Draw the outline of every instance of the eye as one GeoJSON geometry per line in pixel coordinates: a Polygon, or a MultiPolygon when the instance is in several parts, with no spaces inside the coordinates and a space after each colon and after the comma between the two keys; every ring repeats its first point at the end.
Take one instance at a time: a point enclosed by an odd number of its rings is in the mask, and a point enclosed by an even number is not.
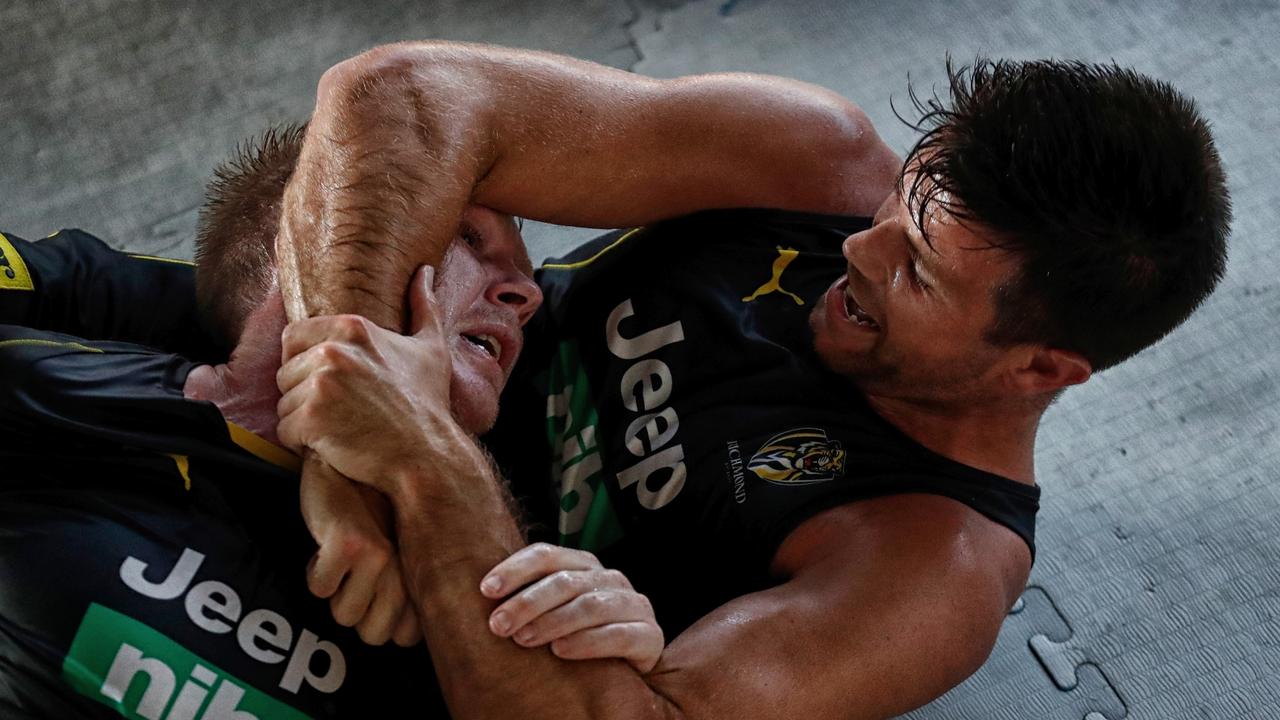
{"type": "Polygon", "coordinates": [[[465,223],[460,226],[460,235],[467,245],[474,248],[480,244],[483,238],[481,234],[473,227],[469,224],[465,223]]]}
{"type": "Polygon", "coordinates": [[[909,262],[909,270],[913,283],[923,290],[927,290],[931,288],[923,279],[919,270],[919,259],[916,253],[912,251],[909,262]]]}

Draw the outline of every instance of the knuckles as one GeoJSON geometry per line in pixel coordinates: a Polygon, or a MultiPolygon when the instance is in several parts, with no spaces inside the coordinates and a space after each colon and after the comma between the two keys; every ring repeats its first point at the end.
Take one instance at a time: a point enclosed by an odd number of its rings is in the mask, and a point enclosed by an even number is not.
{"type": "Polygon", "coordinates": [[[577,550],[573,551],[582,562],[592,568],[597,569],[603,569],[603,566],[594,554],[585,550],[577,550]]]}
{"type": "Polygon", "coordinates": [[[356,627],[357,633],[360,638],[365,644],[373,646],[380,646],[386,643],[390,639],[389,634],[385,628],[379,627],[375,628],[362,623],[356,627]]]}
{"type": "Polygon", "coordinates": [[[581,595],[576,602],[584,613],[591,616],[599,616],[609,611],[615,604],[613,597],[607,593],[599,591],[593,591],[581,595]]]}
{"type": "Polygon", "coordinates": [[[332,318],[333,327],[331,335],[351,344],[359,346],[366,347],[372,343],[373,333],[373,323],[363,316],[353,315],[339,315],[332,318]]]}
{"type": "Polygon", "coordinates": [[[355,610],[342,604],[339,596],[335,596],[330,600],[331,612],[335,622],[344,627],[352,627],[356,626],[361,617],[355,610]]]}
{"type": "Polygon", "coordinates": [[[562,594],[572,592],[577,590],[583,585],[577,576],[570,571],[565,570],[561,570],[554,573],[548,577],[548,581],[551,586],[562,594]]]}
{"type": "Polygon", "coordinates": [[[632,587],[625,574],[615,569],[605,569],[601,571],[602,584],[611,586],[631,591],[632,587]]]}
{"type": "Polygon", "coordinates": [[[554,566],[558,552],[563,549],[546,543],[540,542],[529,546],[526,552],[528,561],[537,568],[542,569],[548,569],[554,566]]]}
{"type": "Polygon", "coordinates": [[[379,570],[386,567],[392,556],[391,550],[388,543],[379,538],[371,538],[364,534],[356,532],[346,532],[340,538],[339,554],[348,564],[363,563],[370,564],[379,570]]]}

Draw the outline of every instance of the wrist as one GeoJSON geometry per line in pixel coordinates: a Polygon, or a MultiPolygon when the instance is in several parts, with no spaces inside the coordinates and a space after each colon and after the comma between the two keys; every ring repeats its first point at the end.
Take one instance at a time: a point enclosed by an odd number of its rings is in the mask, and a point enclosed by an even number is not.
{"type": "Polygon", "coordinates": [[[429,498],[434,502],[448,503],[455,487],[488,467],[488,459],[471,435],[461,428],[448,412],[429,412],[417,418],[417,442],[396,461],[385,469],[388,480],[387,492],[397,504],[420,498],[429,498]]]}

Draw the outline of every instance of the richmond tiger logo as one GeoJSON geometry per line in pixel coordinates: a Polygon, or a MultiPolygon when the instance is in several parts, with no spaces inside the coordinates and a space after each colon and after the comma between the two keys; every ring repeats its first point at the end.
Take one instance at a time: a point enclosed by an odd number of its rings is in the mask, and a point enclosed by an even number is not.
{"type": "Polygon", "coordinates": [[[828,481],[844,474],[846,454],[838,441],[830,440],[824,430],[816,428],[797,428],[771,438],[752,457],[748,464],[748,469],[767,482],[784,485],[803,485],[828,481]]]}

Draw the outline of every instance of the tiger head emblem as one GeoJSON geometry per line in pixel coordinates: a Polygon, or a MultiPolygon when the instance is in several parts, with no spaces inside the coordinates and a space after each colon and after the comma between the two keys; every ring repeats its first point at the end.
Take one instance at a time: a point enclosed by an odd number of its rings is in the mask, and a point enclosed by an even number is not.
{"type": "Polygon", "coordinates": [[[760,478],[771,483],[787,485],[802,485],[828,481],[844,474],[846,454],[839,442],[830,440],[824,430],[816,428],[798,428],[773,437],[754,454],[747,467],[760,478]]]}

